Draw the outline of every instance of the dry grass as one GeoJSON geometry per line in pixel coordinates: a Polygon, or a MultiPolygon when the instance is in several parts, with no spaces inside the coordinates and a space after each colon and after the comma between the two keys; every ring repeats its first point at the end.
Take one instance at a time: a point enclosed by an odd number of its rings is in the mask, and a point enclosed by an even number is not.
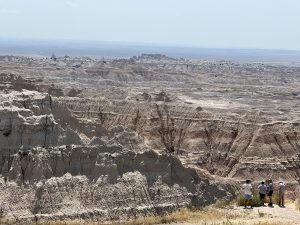
{"type": "Polygon", "coordinates": [[[260,222],[252,224],[255,225],[287,225],[291,224],[292,225],[291,223],[281,222],[260,222]]]}
{"type": "Polygon", "coordinates": [[[137,218],[137,219],[126,221],[116,221],[102,222],[84,221],[86,222],[78,221],[58,221],[40,222],[34,223],[36,222],[29,223],[27,224],[23,222],[21,223],[5,221],[4,219],[0,220],[0,224],[13,225],[11,224],[22,225],[64,225],[80,225],[84,224],[89,225],[147,225],[162,224],[179,223],[187,221],[203,221],[205,225],[207,221],[216,221],[224,219],[229,220],[236,217],[232,214],[226,214],[216,209],[192,210],[183,209],[176,212],[160,216],[155,217],[153,216],[137,218]]]}
{"type": "Polygon", "coordinates": [[[11,224],[20,225],[73,225],[84,225],[82,224],[89,225],[146,225],[163,224],[167,224],[175,222],[182,222],[188,220],[190,215],[190,211],[188,210],[181,210],[176,212],[168,214],[161,216],[153,217],[155,216],[143,217],[132,220],[124,221],[116,221],[102,222],[84,221],[86,222],[80,221],[58,221],[36,222],[28,223],[20,222],[20,223],[13,221],[8,221],[4,219],[0,219],[0,224],[13,225],[11,224]]]}
{"type": "Polygon", "coordinates": [[[214,205],[216,208],[221,209],[230,209],[234,208],[235,202],[233,201],[228,200],[227,198],[225,198],[218,200],[214,205]]]}
{"type": "Polygon", "coordinates": [[[295,195],[295,203],[296,209],[300,211],[300,188],[299,188],[295,195]]]}
{"type": "Polygon", "coordinates": [[[296,206],[295,204],[297,210],[299,210],[300,212],[300,199],[296,202],[296,206]]]}
{"type": "Polygon", "coordinates": [[[214,206],[214,208],[211,207],[200,210],[189,210],[185,209],[172,213],[161,216],[155,217],[142,217],[134,220],[124,221],[95,222],[91,221],[52,221],[46,222],[28,223],[24,223],[8,222],[3,219],[4,218],[0,219],[0,224],[13,225],[11,224],[22,225],[89,225],[143,225],[166,224],[175,223],[179,225],[196,225],[194,224],[203,225],[290,225],[295,224],[288,221],[282,220],[278,218],[273,218],[269,215],[261,212],[257,210],[240,210],[236,208],[229,207],[227,202],[220,203],[221,207],[217,208],[218,204],[214,206]],[[225,204],[226,208],[223,207],[225,204]]]}

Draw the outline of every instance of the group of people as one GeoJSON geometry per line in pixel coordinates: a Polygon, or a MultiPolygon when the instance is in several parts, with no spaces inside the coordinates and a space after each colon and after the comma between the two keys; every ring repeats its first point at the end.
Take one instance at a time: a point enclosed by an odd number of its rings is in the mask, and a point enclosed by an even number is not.
{"type": "MultiPolygon", "coordinates": [[[[265,205],[265,201],[266,195],[268,198],[268,206],[272,207],[273,205],[273,198],[274,188],[273,181],[270,179],[265,182],[263,180],[258,186],[258,190],[260,201],[260,205],[263,206],[265,205]]],[[[253,188],[250,180],[246,180],[246,181],[243,185],[244,194],[245,202],[245,207],[246,209],[249,205],[252,209],[253,206],[252,204],[253,192],[253,188]]],[[[284,201],[285,185],[283,181],[280,181],[278,186],[279,204],[280,207],[284,207],[284,201]]]]}

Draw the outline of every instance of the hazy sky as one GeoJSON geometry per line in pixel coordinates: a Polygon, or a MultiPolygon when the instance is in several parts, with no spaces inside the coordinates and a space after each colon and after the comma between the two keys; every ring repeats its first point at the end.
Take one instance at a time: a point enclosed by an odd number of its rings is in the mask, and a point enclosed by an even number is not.
{"type": "Polygon", "coordinates": [[[249,48],[300,49],[300,0],[0,0],[0,37],[11,37],[28,38],[90,40],[153,43],[162,43],[202,47],[249,48]]]}

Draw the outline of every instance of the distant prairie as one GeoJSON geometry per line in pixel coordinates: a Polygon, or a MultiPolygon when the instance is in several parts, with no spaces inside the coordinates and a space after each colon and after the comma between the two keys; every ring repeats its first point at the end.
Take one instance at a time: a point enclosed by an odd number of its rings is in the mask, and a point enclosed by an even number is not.
{"type": "Polygon", "coordinates": [[[179,58],[210,60],[228,60],[244,62],[251,62],[285,64],[300,66],[300,51],[291,50],[261,49],[238,49],[204,48],[188,46],[176,46],[160,44],[142,43],[115,42],[99,41],[60,40],[48,40],[26,39],[16,39],[0,38],[0,55],[17,55],[43,57],[50,57],[53,52],[58,56],[64,56],[66,55],[76,57],[76,56],[80,57],[84,56],[96,58],[106,57],[111,58],[126,57],[130,57],[144,53],[155,53],[164,54],[168,56],[179,58]]]}

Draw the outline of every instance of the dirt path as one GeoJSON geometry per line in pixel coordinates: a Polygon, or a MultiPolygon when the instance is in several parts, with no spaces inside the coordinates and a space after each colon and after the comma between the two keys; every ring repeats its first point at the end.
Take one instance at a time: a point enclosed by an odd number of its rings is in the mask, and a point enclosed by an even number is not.
{"type": "Polygon", "coordinates": [[[274,204],[274,207],[256,207],[252,209],[245,209],[242,207],[236,207],[229,209],[222,209],[210,208],[207,212],[197,213],[193,214],[186,222],[176,223],[176,225],[230,225],[257,225],[261,224],[268,225],[300,225],[300,211],[296,210],[295,205],[287,205],[284,209],[274,204]]]}
{"type": "Polygon", "coordinates": [[[264,213],[268,215],[273,215],[271,216],[286,220],[290,220],[294,222],[294,224],[300,224],[300,211],[296,210],[294,205],[288,205],[284,208],[279,207],[278,205],[274,205],[274,207],[273,208],[269,207],[262,207],[256,208],[253,210],[257,210],[261,213],[264,213]]]}

